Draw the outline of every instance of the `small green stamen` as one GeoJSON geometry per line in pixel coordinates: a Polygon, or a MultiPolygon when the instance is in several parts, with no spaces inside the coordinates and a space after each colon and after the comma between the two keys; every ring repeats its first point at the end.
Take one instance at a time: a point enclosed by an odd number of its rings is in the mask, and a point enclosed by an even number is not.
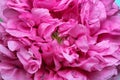
{"type": "Polygon", "coordinates": [[[60,37],[59,36],[58,32],[54,32],[52,35],[52,38],[57,40],[58,43],[61,43],[62,42],[62,38],[60,37]]]}
{"type": "Polygon", "coordinates": [[[0,22],[4,22],[3,21],[0,17],[0,22]]]}

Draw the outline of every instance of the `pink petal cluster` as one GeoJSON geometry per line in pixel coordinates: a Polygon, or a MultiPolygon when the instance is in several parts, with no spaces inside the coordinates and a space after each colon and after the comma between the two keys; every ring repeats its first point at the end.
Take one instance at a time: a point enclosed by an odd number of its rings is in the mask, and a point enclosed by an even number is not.
{"type": "Polygon", "coordinates": [[[119,80],[120,78],[120,38],[120,11],[118,7],[113,0],[0,0],[0,80],[119,80]]]}

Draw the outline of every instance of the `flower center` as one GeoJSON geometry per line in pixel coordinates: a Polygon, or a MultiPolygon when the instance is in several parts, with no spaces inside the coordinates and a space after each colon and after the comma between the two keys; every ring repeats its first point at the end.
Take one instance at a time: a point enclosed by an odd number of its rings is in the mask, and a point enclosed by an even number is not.
{"type": "Polygon", "coordinates": [[[61,43],[62,42],[62,38],[58,36],[60,35],[59,34],[56,30],[54,33],[53,31],[52,38],[57,40],[58,43],[61,43]]]}
{"type": "Polygon", "coordinates": [[[0,17],[0,22],[4,22],[3,21],[0,17]]]}

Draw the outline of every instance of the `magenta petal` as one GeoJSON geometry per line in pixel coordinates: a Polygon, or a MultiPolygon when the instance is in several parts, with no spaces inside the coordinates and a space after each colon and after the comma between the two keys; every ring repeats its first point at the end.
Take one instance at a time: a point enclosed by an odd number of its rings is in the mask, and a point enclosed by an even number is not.
{"type": "Polygon", "coordinates": [[[39,62],[34,60],[30,60],[27,64],[26,66],[25,64],[25,70],[30,73],[32,74],[36,72],[37,72],[40,67],[39,62]]]}
{"type": "Polygon", "coordinates": [[[117,69],[114,67],[108,67],[106,68],[105,68],[101,71],[97,71],[92,73],[94,74],[89,74],[89,79],[92,80],[99,80],[97,79],[102,80],[107,80],[112,77],[112,76],[117,74],[117,69]]]}
{"type": "Polygon", "coordinates": [[[15,58],[15,57],[14,53],[13,53],[4,46],[5,45],[0,44],[0,52],[5,55],[11,58],[15,58]]]}
{"type": "Polygon", "coordinates": [[[43,79],[48,80],[48,76],[49,74],[45,69],[41,69],[35,73],[34,80],[36,80],[43,79]]]}
{"type": "Polygon", "coordinates": [[[8,18],[8,19],[11,18],[17,18],[19,14],[20,13],[12,9],[7,8],[7,10],[6,8],[3,12],[4,16],[8,18]],[[13,16],[13,14],[14,14],[14,15],[13,16]]]}
{"type": "Polygon", "coordinates": [[[26,66],[28,62],[29,58],[30,60],[32,55],[25,50],[24,49],[20,49],[20,50],[17,54],[17,56],[19,60],[23,65],[24,66],[26,66]]]}
{"type": "Polygon", "coordinates": [[[5,31],[12,35],[16,37],[26,37],[30,36],[30,33],[26,33],[21,31],[15,30],[10,30],[8,29],[5,31]]]}
{"type": "Polygon", "coordinates": [[[87,77],[83,74],[79,72],[78,72],[75,70],[65,70],[61,71],[58,71],[58,75],[64,78],[64,79],[71,80],[87,80],[87,77]]]}
{"type": "Polygon", "coordinates": [[[86,53],[88,51],[89,47],[88,42],[86,36],[81,36],[83,37],[78,38],[78,40],[76,40],[76,45],[81,51],[86,53]]]}
{"type": "Polygon", "coordinates": [[[32,57],[33,59],[33,53],[27,51],[23,49],[22,48],[18,54],[17,52],[17,56],[20,61],[23,65],[25,69],[27,72],[32,74],[38,71],[38,70],[41,66],[41,61],[37,60],[33,60],[32,57]]]}
{"type": "Polygon", "coordinates": [[[33,80],[30,78],[31,76],[23,70],[15,67],[15,66],[7,64],[3,63],[5,64],[1,63],[3,64],[0,64],[1,69],[0,67],[0,69],[2,78],[5,80],[22,80],[20,79],[24,80],[28,79],[29,80],[33,80]]]}
{"type": "Polygon", "coordinates": [[[72,30],[69,31],[70,36],[77,38],[78,37],[86,33],[87,30],[86,30],[85,26],[81,25],[74,25],[76,26],[72,26],[74,27],[70,29],[72,30]]]}

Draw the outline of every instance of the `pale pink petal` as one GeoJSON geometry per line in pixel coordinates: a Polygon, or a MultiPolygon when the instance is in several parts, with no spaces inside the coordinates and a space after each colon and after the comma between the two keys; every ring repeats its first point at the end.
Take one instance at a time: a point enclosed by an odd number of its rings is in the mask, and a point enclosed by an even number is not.
{"type": "Polygon", "coordinates": [[[8,41],[8,48],[12,51],[18,50],[20,48],[20,44],[18,43],[16,42],[18,41],[8,41]]]}
{"type": "Polygon", "coordinates": [[[6,29],[6,33],[7,32],[11,35],[17,37],[26,37],[30,36],[30,33],[26,33],[18,30],[14,30],[6,29]]]}

